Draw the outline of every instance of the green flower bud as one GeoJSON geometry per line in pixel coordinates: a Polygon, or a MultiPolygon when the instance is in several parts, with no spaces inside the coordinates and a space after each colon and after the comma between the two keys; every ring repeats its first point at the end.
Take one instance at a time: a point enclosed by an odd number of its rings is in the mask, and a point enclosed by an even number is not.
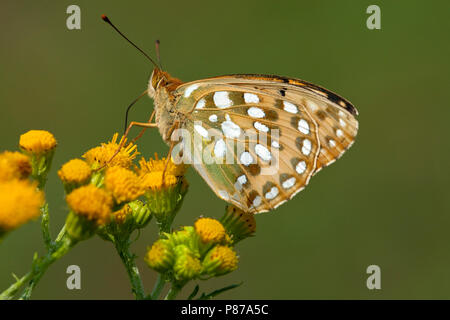
{"type": "Polygon", "coordinates": [[[256,230],[256,222],[254,214],[246,212],[232,205],[227,205],[225,214],[220,220],[225,228],[227,233],[230,235],[233,245],[242,240],[248,237],[253,236],[256,230]]]}
{"type": "Polygon", "coordinates": [[[173,267],[173,270],[175,278],[179,284],[183,284],[190,280],[195,278],[200,275],[202,270],[202,266],[200,261],[197,255],[190,249],[185,245],[179,245],[174,248],[175,256],[175,263],[173,267]]]}

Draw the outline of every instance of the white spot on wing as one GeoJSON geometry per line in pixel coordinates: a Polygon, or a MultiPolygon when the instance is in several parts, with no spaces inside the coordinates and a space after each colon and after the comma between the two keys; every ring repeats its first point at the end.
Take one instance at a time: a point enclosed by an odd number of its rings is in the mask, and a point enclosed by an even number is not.
{"type": "Polygon", "coordinates": [[[213,122],[217,122],[218,118],[216,114],[211,114],[213,115],[209,116],[209,121],[213,122]]]}
{"type": "Polygon", "coordinates": [[[248,112],[248,115],[255,118],[261,118],[265,117],[265,114],[263,110],[257,107],[250,107],[247,112],[248,112]]]}
{"type": "Polygon", "coordinates": [[[305,172],[306,168],[306,162],[304,161],[300,161],[296,166],[296,168],[295,169],[298,174],[303,174],[305,172]]]}
{"type": "Polygon", "coordinates": [[[258,156],[263,160],[266,161],[270,161],[272,157],[272,156],[269,150],[264,146],[260,144],[257,144],[255,147],[255,151],[258,156]]]}
{"type": "Polygon", "coordinates": [[[295,185],[296,181],[296,178],[294,177],[292,177],[286,180],[282,183],[283,188],[288,189],[295,185]]]}
{"type": "Polygon", "coordinates": [[[223,190],[219,190],[218,192],[221,197],[226,200],[230,199],[229,198],[229,195],[227,191],[223,190]]]}
{"type": "Polygon", "coordinates": [[[303,142],[302,150],[301,150],[304,155],[308,156],[310,154],[312,145],[310,140],[306,139],[304,139],[303,142]]]}
{"type": "Polygon", "coordinates": [[[202,98],[202,99],[197,102],[196,109],[202,109],[204,108],[206,103],[205,99],[202,98]]]}
{"type": "Polygon", "coordinates": [[[269,130],[269,128],[265,125],[257,121],[254,123],[254,127],[258,130],[264,132],[268,132],[269,130]]]}
{"type": "Polygon", "coordinates": [[[266,198],[270,200],[275,198],[278,195],[279,191],[277,187],[272,187],[269,192],[268,191],[265,195],[266,198]]]}
{"type": "Polygon", "coordinates": [[[252,163],[253,163],[254,160],[251,154],[250,153],[245,151],[245,152],[242,153],[240,157],[240,160],[243,165],[248,166],[252,163]]]}
{"type": "Polygon", "coordinates": [[[306,135],[309,134],[310,129],[307,121],[303,119],[300,119],[298,123],[298,130],[302,133],[306,135]]]}
{"type": "Polygon", "coordinates": [[[341,129],[337,129],[336,132],[337,137],[339,137],[343,136],[343,131],[341,129]]]}
{"type": "Polygon", "coordinates": [[[244,175],[242,175],[238,177],[237,180],[241,185],[245,185],[247,181],[247,177],[244,175]]]}
{"type": "Polygon", "coordinates": [[[244,99],[246,103],[259,103],[259,98],[256,94],[250,93],[244,93],[244,99]]]}
{"type": "Polygon", "coordinates": [[[229,99],[229,93],[225,91],[217,91],[219,92],[215,92],[213,98],[215,105],[220,108],[226,108],[232,106],[233,104],[232,100],[229,99]]]}
{"type": "Polygon", "coordinates": [[[241,132],[241,128],[238,125],[231,121],[231,119],[229,115],[227,114],[224,116],[226,117],[226,121],[222,122],[221,127],[223,132],[226,137],[231,138],[235,138],[239,137],[241,132]]]}
{"type": "Polygon", "coordinates": [[[339,118],[339,124],[343,127],[347,126],[346,125],[346,123],[343,119],[339,118]]]}
{"type": "Polygon", "coordinates": [[[319,108],[317,104],[312,101],[308,100],[306,101],[308,108],[309,106],[310,110],[314,112],[315,111],[319,109],[317,108],[319,108]]]}
{"type": "Polygon", "coordinates": [[[279,143],[277,142],[279,141],[272,141],[271,146],[272,144],[272,147],[279,149],[280,147],[279,143]]]}
{"type": "Polygon", "coordinates": [[[297,106],[296,106],[293,104],[289,102],[285,101],[283,101],[284,106],[284,110],[290,113],[296,114],[298,111],[297,106]]]}
{"type": "Polygon", "coordinates": [[[214,155],[219,158],[225,156],[226,150],[226,145],[224,140],[222,139],[221,139],[217,141],[216,142],[214,146],[214,155]]]}
{"type": "Polygon", "coordinates": [[[192,93],[194,91],[200,87],[196,84],[194,84],[192,85],[187,88],[186,89],[184,93],[184,97],[189,97],[192,93]]]}
{"type": "Polygon", "coordinates": [[[253,201],[253,206],[257,207],[258,206],[261,204],[261,198],[260,196],[256,196],[253,201]]]}
{"type": "Polygon", "coordinates": [[[332,139],[329,140],[329,144],[331,147],[335,147],[336,146],[336,142],[332,139]]]}

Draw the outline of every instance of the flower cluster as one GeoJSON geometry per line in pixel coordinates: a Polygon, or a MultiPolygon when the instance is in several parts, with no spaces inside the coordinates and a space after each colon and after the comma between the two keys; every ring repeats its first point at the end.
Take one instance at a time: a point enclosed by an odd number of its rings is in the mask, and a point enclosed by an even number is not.
{"type": "Polygon", "coordinates": [[[45,200],[44,193],[37,187],[41,187],[49,168],[54,149],[56,146],[56,141],[52,134],[46,131],[38,130],[31,130],[20,137],[19,145],[22,152],[14,151],[3,151],[0,155],[0,241],[8,232],[17,228],[27,222],[38,217],[45,200]],[[40,178],[33,181],[29,178],[40,178]]]}
{"type": "Polygon", "coordinates": [[[194,226],[186,226],[177,231],[166,233],[149,248],[145,258],[149,267],[163,274],[182,288],[190,279],[206,279],[227,274],[235,270],[238,264],[238,257],[233,247],[238,241],[255,234],[255,224],[254,217],[245,215],[242,211],[230,205],[221,221],[212,218],[202,217],[195,221],[194,226]]]}
{"type": "Polygon", "coordinates": [[[123,136],[119,141],[117,132],[110,141],[87,151],[83,156],[86,160],[76,159],[71,160],[62,166],[58,173],[66,191],[66,199],[72,213],[67,217],[67,230],[71,236],[81,240],[89,237],[96,233],[106,240],[128,237],[136,229],[143,228],[150,220],[153,214],[159,223],[169,223],[165,220],[171,221],[184,196],[187,185],[183,176],[185,170],[184,166],[177,166],[170,160],[154,158],[147,161],[143,158],[139,161],[139,166],[134,165],[133,161],[138,153],[136,145],[130,143],[126,144],[126,140],[123,136]]]}
{"type": "Polygon", "coordinates": [[[200,217],[191,225],[172,231],[173,221],[182,204],[189,187],[185,177],[186,165],[175,165],[171,158],[159,158],[157,154],[149,159],[142,158],[135,164],[138,153],[137,146],[115,133],[111,140],[85,152],[82,157],[70,160],[61,166],[57,173],[64,188],[68,214],[63,227],[54,241],[50,234],[49,221],[50,215],[43,191],[57,143],[52,133],[41,130],[31,130],[21,136],[19,142],[20,152],[6,151],[0,154],[0,242],[8,232],[41,215],[41,227],[47,253],[42,257],[34,256],[32,270],[0,295],[0,299],[11,299],[22,285],[29,284],[20,298],[28,300],[34,287],[50,264],[63,256],[77,243],[97,235],[113,244],[127,271],[136,299],[157,299],[167,281],[173,284],[166,297],[172,300],[187,282],[194,279],[204,280],[224,275],[237,269],[239,259],[234,248],[238,242],[254,234],[256,226],[254,216],[233,206],[228,206],[223,217],[219,220],[207,217],[200,217]],[[145,260],[150,267],[160,273],[158,280],[151,295],[146,295],[135,261],[136,255],[130,252],[133,232],[146,226],[154,216],[159,230],[159,238],[146,253],[145,260]]]}

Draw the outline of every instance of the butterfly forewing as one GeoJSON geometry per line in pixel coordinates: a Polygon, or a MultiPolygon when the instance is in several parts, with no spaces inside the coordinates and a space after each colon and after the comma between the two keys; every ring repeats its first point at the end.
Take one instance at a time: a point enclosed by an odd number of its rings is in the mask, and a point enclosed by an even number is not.
{"type": "Polygon", "coordinates": [[[268,90],[233,83],[200,81],[181,86],[178,93],[180,97],[176,106],[178,110],[184,110],[187,119],[183,125],[192,134],[191,145],[183,148],[193,154],[193,165],[219,197],[245,210],[252,212],[264,212],[276,207],[303,189],[315,171],[317,158],[320,148],[318,125],[306,107],[293,99],[278,95],[268,90]]]}

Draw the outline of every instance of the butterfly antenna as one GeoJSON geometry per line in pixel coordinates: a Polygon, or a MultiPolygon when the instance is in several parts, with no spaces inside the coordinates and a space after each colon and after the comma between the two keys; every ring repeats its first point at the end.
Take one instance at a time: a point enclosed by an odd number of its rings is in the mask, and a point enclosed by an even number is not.
{"type": "Polygon", "coordinates": [[[159,68],[158,66],[153,59],[135,44],[122,33],[110,20],[106,15],[102,14],[101,16],[102,20],[109,24],[113,29],[127,41],[139,51],[149,60],[151,61],[153,65],[157,68],[159,68]]]}
{"type": "Polygon", "coordinates": [[[126,110],[125,121],[124,133],[126,132],[128,125],[128,116],[129,112],[134,104],[144,96],[147,94],[147,90],[145,90],[142,94],[135,99],[127,108],[126,110]]]}
{"type": "Polygon", "coordinates": [[[160,40],[156,40],[155,42],[156,52],[157,60],[159,64],[161,70],[163,69],[160,57],[160,40]]]}

